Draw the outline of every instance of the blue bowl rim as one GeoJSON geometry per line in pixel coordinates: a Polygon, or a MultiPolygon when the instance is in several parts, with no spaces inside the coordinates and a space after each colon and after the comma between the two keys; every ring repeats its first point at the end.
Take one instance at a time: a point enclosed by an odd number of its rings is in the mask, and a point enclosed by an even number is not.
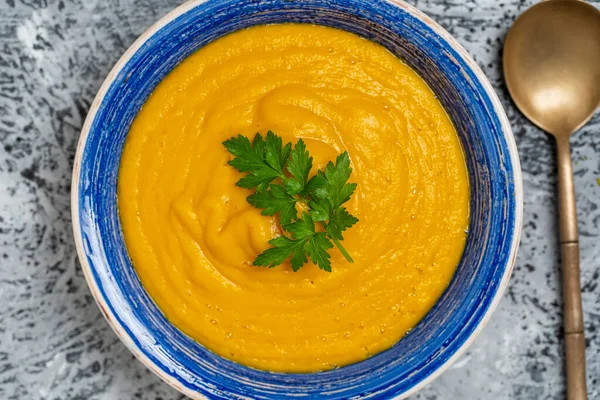
{"type": "MultiPolygon", "coordinates": [[[[110,326],[131,353],[164,381],[185,395],[195,399],[206,399],[207,397],[182,385],[168,371],[164,371],[149,358],[144,353],[132,339],[111,310],[102,294],[94,277],[84,249],[82,230],[80,223],[79,192],[81,165],[89,133],[101,104],[112,83],[132,57],[145,43],[164,27],[182,15],[211,0],[189,0],[164,16],[145,32],[127,49],[109,73],[99,90],[91,106],[83,126],[79,140],[74,161],[71,189],[71,212],[76,248],[85,278],[95,300],[110,326]]],[[[421,11],[401,0],[381,0],[401,9],[428,26],[454,50],[471,70],[483,88],[501,125],[508,149],[514,177],[515,215],[514,222],[514,232],[510,246],[510,253],[504,273],[492,300],[476,328],[458,349],[441,365],[424,379],[408,390],[394,397],[400,399],[407,398],[435,379],[451,366],[467,349],[473,342],[487,323],[497,306],[507,286],[516,258],[521,232],[523,215],[522,178],[517,148],[507,116],[492,86],[480,68],[464,48],[442,27],[421,11]]]]}

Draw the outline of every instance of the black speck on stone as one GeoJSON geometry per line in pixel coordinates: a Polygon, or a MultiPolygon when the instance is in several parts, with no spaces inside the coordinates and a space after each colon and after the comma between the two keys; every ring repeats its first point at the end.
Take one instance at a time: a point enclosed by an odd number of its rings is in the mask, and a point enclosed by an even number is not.
{"type": "Polygon", "coordinates": [[[529,272],[533,272],[535,271],[535,267],[531,264],[527,263],[526,265],[525,263],[525,267],[529,272]]]}

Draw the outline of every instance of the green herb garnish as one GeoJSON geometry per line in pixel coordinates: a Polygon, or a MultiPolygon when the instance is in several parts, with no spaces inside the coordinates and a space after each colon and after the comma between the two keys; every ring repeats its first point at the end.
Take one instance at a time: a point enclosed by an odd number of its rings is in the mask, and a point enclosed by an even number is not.
{"type": "Polygon", "coordinates": [[[269,131],[264,139],[258,132],[251,143],[247,137],[239,135],[222,143],[235,158],[227,162],[239,172],[248,173],[235,184],[240,187],[257,190],[246,198],[249,204],[262,210],[263,215],[272,216],[278,214],[284,235],[268,241],[273,246],[257,256],[253,263],[254,266],[275,267],[291,257],[291,266],[294,271],[299,270],[309,259],[321,269],[330,272],[331,268],[329,249],[335,245],[349,262],[353,260],[341,243],[344,231],[358,222],[342,205],[348,201],[356,188],[356,183],[347,183],[352,171],[348,154],[344,152],[337,157],[335,164],[330,161],[324,170],[309,178],[313,160],[301,138],[293,147],[291,143],[283,144],[282,138],[269,131]],[[321,224],[323,231],[317,229],[315,223],[321,224]],[[299,215],[298,208],[305,210],[299,215]]]}

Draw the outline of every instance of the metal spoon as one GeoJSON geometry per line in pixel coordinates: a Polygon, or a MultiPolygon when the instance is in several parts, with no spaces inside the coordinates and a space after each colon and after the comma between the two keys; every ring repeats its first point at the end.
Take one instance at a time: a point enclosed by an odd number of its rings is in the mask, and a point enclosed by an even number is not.
{"type": "Polygon", "coordinates": [[[585,2],[577,0],[548,0],[531,7],[517,19],[508,33],[505,43],[503,60],[505,77],[509,91],[518,108],[534,123],[555,137],[557,146],[560,220],[560,235],[562,259],[565,340],[567,377],[567,396],[569,400],[587,399],[585,365],[585,345],[580,286],[578,229],[569,140],[570,136],[590,119],[600,104],[600,11],[585,2]]]}

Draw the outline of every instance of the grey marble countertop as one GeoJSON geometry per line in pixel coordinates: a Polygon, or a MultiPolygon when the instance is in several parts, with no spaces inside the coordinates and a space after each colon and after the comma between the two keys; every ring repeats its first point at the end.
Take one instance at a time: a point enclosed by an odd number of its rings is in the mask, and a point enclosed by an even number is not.
{"type": "MultiPolygon", "coordinates": [[[[92,99],[110,68],[136,37],[181,1],[173,0],[0,0],[0,399],[176,399],[182,397],[133,358],[105,323],[86,285],[76,257],[71,227],[69,194],[72,162],[79,132],[92,99]]],[[[565,399],[563,339],[557,225],[554,144],[550,138],[526,121],[511,103],[501,76],[502,41],[513,19],[534,2],[530,0],[410,0],[453,34],[473,55],[493,83],[508,113],[519,148],[525,187],[525,222],[520,251],[508,292],[493,317],[469,351],[446,373],[414,397],[418,399],[565,399]]],[[[582,283],[587,349],[589,399],[600,398],[600,113],[572,139],[581,246],[582,283]]]]}

